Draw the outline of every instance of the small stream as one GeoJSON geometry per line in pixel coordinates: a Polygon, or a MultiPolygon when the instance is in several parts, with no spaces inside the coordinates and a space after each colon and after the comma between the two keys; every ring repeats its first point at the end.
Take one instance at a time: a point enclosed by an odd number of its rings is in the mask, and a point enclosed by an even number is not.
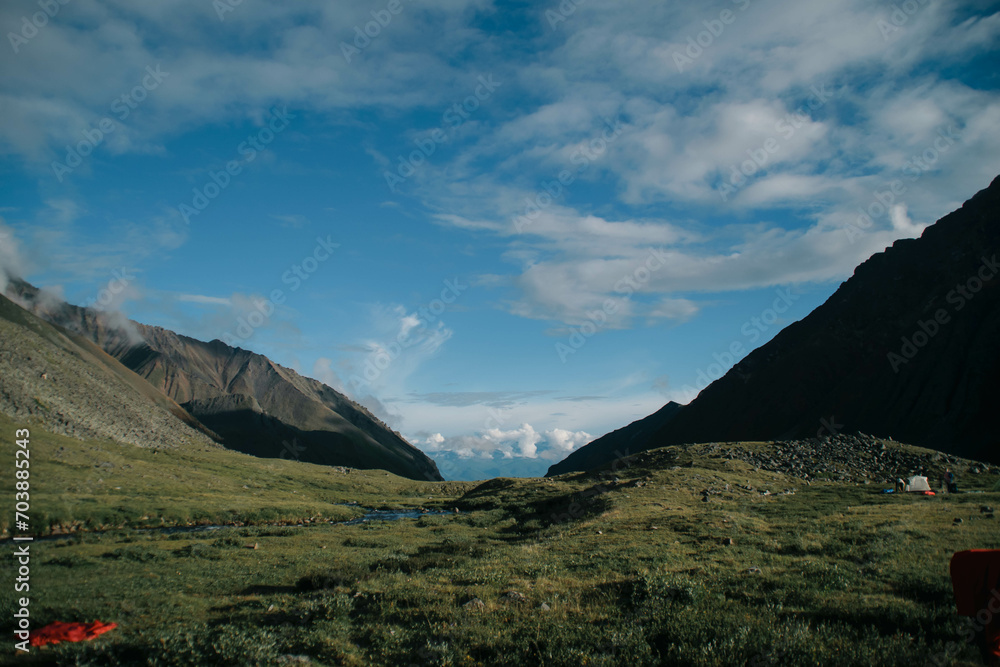
{"type": "MultiPolygon", "coordinates": [[[[346,506],[355,507],[366,512],[363,516],[344,521],[327,521],[328,525],[354,525],[376,521],[395,521],[403,519],[418,518],[422,516],[439,516],[451,513],[443,510],[400,509],[396,510],[380,510],[362,507],[354,504],[343,504],[346,506]]],[[[249,527],[266,528],[298,528],[307,525],[322,525],[323,521],[309,524],[264,524],[257,526],[243,526],[210,524],[190,526],[169,526],[133,529],[137,532],[145,532],[167,534],[179,534],[215,531],[225,528],[245,528],[249,527]]],[[[128,529],[114,529],[103,531],[79,531],[34,537],[33,541],[43,541],[70,538],[78,534],[85,534],[92,535],[109,533],[128,529]]],[[[12,537],[2,539],[2,543],[14,543],[12,537]]]]}
{"type": "Polygon", "coordinates": [[[418,518],[422,516],[442,515],[450,513],[442,510],[378,510],[366,508],[362,508],[367,512],[364,516],[346,521],[334,522],[329,522],[334,525],[354,525],[374,521],[392,521],[409,518],[418,518]]]}

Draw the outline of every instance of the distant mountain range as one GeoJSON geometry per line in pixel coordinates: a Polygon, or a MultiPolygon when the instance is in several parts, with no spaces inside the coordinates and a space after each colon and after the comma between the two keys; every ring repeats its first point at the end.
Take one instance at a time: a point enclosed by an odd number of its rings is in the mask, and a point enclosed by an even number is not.
{"type": "Polygon", "coordinates": [[[830,436],[837,432],[864,432],[983,461],[1000,463],[1000,437],[996,422],[1000,397],[1000,176],[961,207],[924,230],[920,238],[900,240],[860,265],[830,298],[801,321],[789,325],[772,340],[747,356],[684,407],[672,402],[653,415],[589,443],[549,469],[549,475],[588,469],[612,461],[617,456],[662,446],[702,442],[771,440],[830,436]]]}
{"type": "Polygon", "coordinates": [[[204,342],[157,327],[115,320],[102,312],[57,301],[24,281],[12,280],[7,290],[12,299],[42,319],[91,341],[158,390],[204,431],[212,433],[227,448],[262,457],[294,459],[321,464],[385,470],[410,478],[438,481],[442,478],[434,462],[365,409],[328,386],[274,363],[266,357],[219,341],[204,342]]]}

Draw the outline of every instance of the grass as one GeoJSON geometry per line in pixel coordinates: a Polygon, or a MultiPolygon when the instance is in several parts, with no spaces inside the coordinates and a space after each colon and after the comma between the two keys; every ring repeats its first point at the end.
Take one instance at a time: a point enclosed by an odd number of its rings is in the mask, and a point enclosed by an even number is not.
{"type": "MultiPolygon", "coordinates": [[[[31,476],[33,529],[45,534],[80,529],[136,528],[169,525],[277,523],[327,519],[344,520],[363,515],[360,509],[344,506],[347,502],[375,508],[411,508],[440,505],[427,496],[459,494],[471,485],[458,483],[444,484],[416,483],[382,471],[351,470],[346,474],[335,468],[279,459],[262,459],[223,449],[144,449],[111,441],[81,441],[31,428],[31,476]]],[[[0,454],[4,461],[14,461],[13,433],[23,426],[0,414],[0,454]]],[[[13,516],[8,512],[0,514],[0,532],[7,537],[13,516]]],[[[13,478],[6,477],[3,489],[13,491],[13,478]]]]}
{"type": "MultiPolygon", "coordinates": [[[[115,621],[120,627],[92,642],[53,646],[16,659],[18,665],[276,665],[300,655],[319,665],[918,665],[960,643],[941,664],[977,664],[974,648],[961,643],[962,625],[954,611],[947,565],[952,552],[968,548],[1000,548],[1000,530],[979,506],[1000,503],[996,476],[967,476],[961,482],[977,492],[935,497],[883,495],[880,487],[803,482],[681,448],[648,453],[617,472],[569,475],[554,479],[494,480],[483,483],[422,483],[375,471],[334,472],[322,466],[253,458],[222,450],[150,452],[111,443],[74,441],[36,432],[32,440],[32,511],[45,513],[47,529],[70,525],[113,527],[32,543],[31,606],[34,628],[54,620],[115,621]],[[462,512],[389,522],[336,525],[306,519],[358,514],[349,502],[378,507],[458,507],[462,512]],[[142,531],[142,527],[200,522],[244,523],[204,532],[142,531]],[[476,597],[484,606],[465,606],[476,597]]],[[[0,420],[0,456],[13,460],[12,426],[0,420]]],[[[14,596],[5,595],[0,613],[9,632],[14,596]]]]}

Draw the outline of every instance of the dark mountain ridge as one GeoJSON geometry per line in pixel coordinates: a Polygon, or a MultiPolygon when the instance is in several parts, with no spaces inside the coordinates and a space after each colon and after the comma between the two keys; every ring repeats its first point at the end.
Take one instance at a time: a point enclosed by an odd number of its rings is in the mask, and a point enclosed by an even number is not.
{"type": "Polygon", "coordinates": [[[632,452],[681,443],[794,439],[857,432],[871,433],[973,459],[1000,463],[995,415],[1000,403],[1000,279],[1000,176],[961,207],[925,229],[919,239],[903,239],[861,264],[825,303],[740,361],[725,375],[705,388],[690,404],[672,412],[667,419],[649,429],[647,418],[592,442],[549,469],[550,476],[609,461],[608,455],[622,442],[622,431],[641,434],[629,440],[632,452]]]}

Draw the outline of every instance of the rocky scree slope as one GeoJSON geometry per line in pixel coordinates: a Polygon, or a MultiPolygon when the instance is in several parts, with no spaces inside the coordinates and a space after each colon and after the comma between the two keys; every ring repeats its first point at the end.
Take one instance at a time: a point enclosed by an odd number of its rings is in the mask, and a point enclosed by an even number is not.
{"type": "Polygon", "coordinates": [[[81,439],[104,438],[143,447],[166,448],[181,446],[219,447],[209,436],[213,434],[179,406],[90,341],[42,320],[0,294],[0,411],[28,427],[40,423],[45,430],[81,439]]]}

